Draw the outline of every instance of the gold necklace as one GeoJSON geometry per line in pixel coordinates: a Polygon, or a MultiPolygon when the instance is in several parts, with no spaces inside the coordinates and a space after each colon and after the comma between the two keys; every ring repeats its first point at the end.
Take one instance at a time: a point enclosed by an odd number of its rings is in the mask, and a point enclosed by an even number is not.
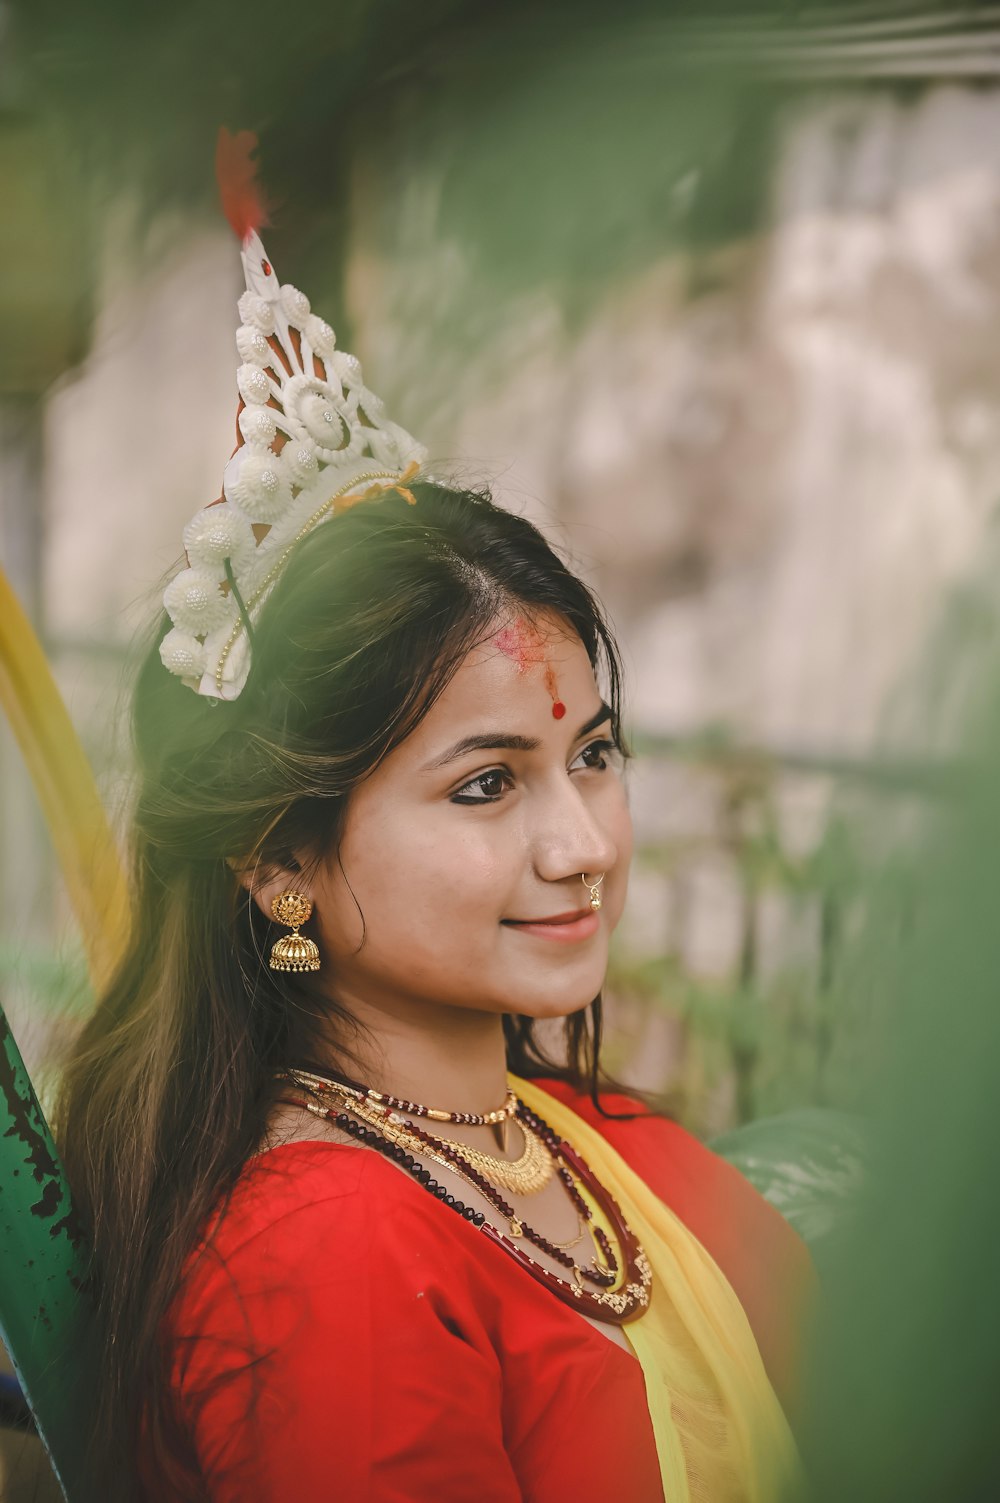
{"type": "Polygon", "coordinates": [[[523,1124],[517,1121],[525,1142],[522,1154],[514,1161],[503,1160],[455,1140],[448,1140],[451,1147],[470,1167],[477,1169],[500,1189],[505,1189],[515,1194],[530,1195],[537,1193],[547,1185],[555,1172],[553,1162],[540,1140],[523,1124]]]}
{"type": "Polygon", "coordinates": [[[297,1104],[329,1120],[347,1136],[363,1142],[397,1163],[441,1202],[485,1234],[568,1304],[587,1309],[594,1318],[622,1324],[642,1314],[649,1304],[653,1273],[640,1244],[611,1196],[572,1147],[519,1099],[516,1118],[527,1136],[536,1136],[557,1167],[567,1194],[590,1231],[597,1254],[587,1266],[525,1222],[484,1174],[461,1159],[452,1140],[436,1138],[393,1112],[371,1114],[330,1085],[329,1091],[312,1091],[297,1104]],[[423,1159],[435,1161],[470,1183],[511,1228],[508,1236],[476,1206],[464,1204],[433,1178],[423,1159]],[[568,1279],[527,1252],[522,1237],[572,1274],[568,1279]],[[611,1230],[596,1223],[594,1205],[611,1230]],[[322,1103],[325,1095],[334,1096],[334,1106],[322,1103]]]}
{"type": "MultiPolygon", "coordinates": [[[[430,1160],[440,1167],[451,1171],[477,1189],[475,1180],[461,1165],[435,1152],[432,1146],[407,1130],[407,1124],[394,1113],[381,1116],[374,1111],[362,1109],[367,1104],[358,1100],[354,1093],[338,1093],[330,1090],[328,1084],[324,1082],[324,1090],[319,1094],[336,1096],[335,1104],[370,1124],[389,1142],[430,1160]]],[[[577,1209],[577,1234],[566,1242],[549,1239],[549,1246],[566,1252],[579,1245],[589,1229],[593,1248],[592,1267],[602,1267],[601,1251],[593,1234],[593,1230],[577,1209]]],[[[301,1103],[308,1110],[326,1120],[332,1118],[330,1109],[307,1100],[301,1103]]],[[[512,1235],[519,1238],[522,1231],[521,1220],[515,1215],[511,1220],[512,1235]]],[[[460,1150],[462,1146],[451,1140],[447,1140],[452,1150],[460,1150]]]]}
{"type": "MultiPolygon", "coordinates": [[[[550,1182],[555,1172],[554,1163],[541,1141],[526,1125],[515,1119],[524,1137],[524,1148],[518,1159],[513,1161],[502,1160],[452,1139],[446,1140],[449,1148],[472,1168],[477,1170],[499,1189],[525,1196],[536,1194],[550,1182]]],[[[327,1092],[339,1098],[340,1103],[355,1115],[384,1132],[389,1141],[399,1142],[409,1152],[420,1154],[427,1152],[427,1144],[408,1130],[408,1123],[397,1113],[381,1105],[334,1090],[327,1092]]]]}

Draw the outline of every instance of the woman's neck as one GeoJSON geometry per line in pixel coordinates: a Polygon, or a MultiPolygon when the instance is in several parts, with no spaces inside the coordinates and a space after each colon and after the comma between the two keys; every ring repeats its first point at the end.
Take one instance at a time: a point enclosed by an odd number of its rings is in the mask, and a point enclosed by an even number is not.
{"type": "Polygon", "coordinates": [[[412,1101],[449,1111],[483,1113],[502,1105],[506,1089],[506,1047],[501,1015],[454,1007],[423,1007],[416,1013],[367,1004],[360,998],[337,998],[363,1027],[356,1041],[350,1041],[351,1062],[345,1060],[343,1046],[332,1045],[325,1059],[315,1061],[353,1076],[358,1083],[412,1101]]]}

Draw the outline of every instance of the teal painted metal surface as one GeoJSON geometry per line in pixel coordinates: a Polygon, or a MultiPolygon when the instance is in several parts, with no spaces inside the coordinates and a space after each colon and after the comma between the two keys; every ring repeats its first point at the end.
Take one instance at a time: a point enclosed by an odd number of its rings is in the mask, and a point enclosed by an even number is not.
{"type": "Polygon", "coordinates": [[[855,1214],[867,1178],[869,1155],[868,1130],[862,1119],[828,1108],[806,1108],[751,1122],[713,1139],[708,1146],[738,1169],[782,1214],[806,1242],[820,1269],[855,1214]]]}
{"type": "Polygon", "coordinates": [[[86,1458],[92,1404],[98,1381],[92,1345],[93,1313],[86,1285],[86,1253],[52,1138],[5,1015],[0,1007],[0,1332],[32,1409],[42,1439],[69,1503],[86,1503],[93,1496],[88,1485],[86,1458]]]}

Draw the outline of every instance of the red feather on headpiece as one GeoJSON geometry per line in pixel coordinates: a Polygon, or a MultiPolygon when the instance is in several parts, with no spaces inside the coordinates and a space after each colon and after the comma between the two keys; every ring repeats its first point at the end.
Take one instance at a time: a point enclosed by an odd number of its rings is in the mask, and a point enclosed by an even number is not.
{"type": "Polygon", "coordinates": [[[252,159],[258,145],[257,135],[250,131],[239,131],[233,136],[226,127],[221,127],[217,140],[215,160],[216,174],[224,213],[237,236],[243,241],[251,232],[268,223],[265,201],[257,176],[257,165],[252,159]]]}

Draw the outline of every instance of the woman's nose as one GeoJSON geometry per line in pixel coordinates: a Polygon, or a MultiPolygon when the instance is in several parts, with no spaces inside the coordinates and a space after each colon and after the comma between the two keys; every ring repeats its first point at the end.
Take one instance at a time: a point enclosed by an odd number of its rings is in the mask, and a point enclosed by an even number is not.
{"type": "Polygon", "coordinates": [[[539,823],[534,838],[535,865],[540,876],[547,881],[558,881],[584,873],[597,876],[613,867],[618,857],[617,847],[597,808],[587,802],[568,777],[563,783],[559,794],[548,795],[540,801],[539,823]]]}

